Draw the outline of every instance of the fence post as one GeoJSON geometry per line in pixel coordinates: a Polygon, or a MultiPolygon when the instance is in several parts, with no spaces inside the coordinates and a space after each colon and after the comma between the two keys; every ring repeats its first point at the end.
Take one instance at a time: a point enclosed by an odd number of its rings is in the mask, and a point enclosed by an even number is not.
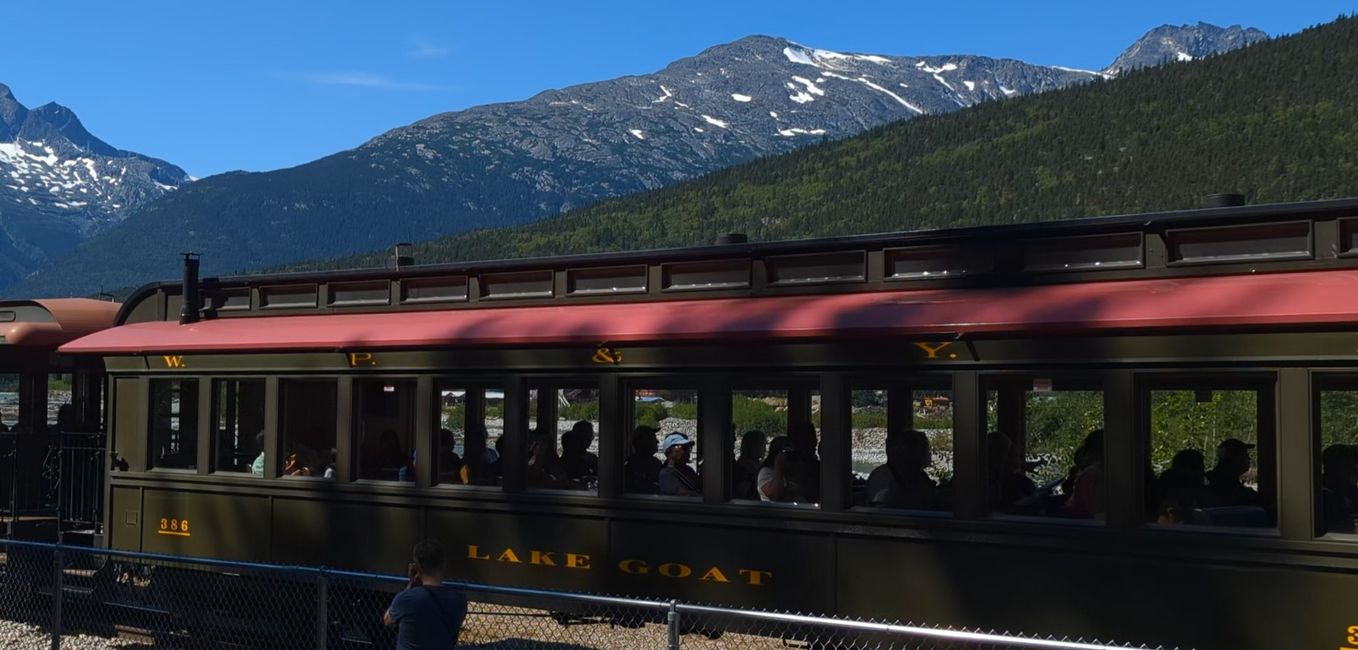
{"type": "Polygon", "coordinates": [[[678,650],[680,647],[680,615],[677,606],[677,601],[670,600],[667,618],[668,646],[668,650],[678,650]]]}
{"type": "Polygon", "coordinates": [[[319,568],[317,574],[316,633],[316,650],[326,650],[328,646],[329,621],[328,616],[328,581],[324,568],[319,568]]]}
{"type": "Polygon", "coordinates": [[[52,617],[51,630],[52,634],[51,645],[51,650],[60,650],[62,631],[62,621],[64,593],[64,562],[60,544],[53,546],[54,567],[52,597],[52,617]]]}

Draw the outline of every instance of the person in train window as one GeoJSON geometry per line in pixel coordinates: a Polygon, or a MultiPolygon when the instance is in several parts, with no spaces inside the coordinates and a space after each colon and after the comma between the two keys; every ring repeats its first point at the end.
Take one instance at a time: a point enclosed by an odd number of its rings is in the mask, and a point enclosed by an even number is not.
{"type": "Polygon", "coordinates": [[[1025,464],[1022,457],[1010,438],[999,432],[992,432],[987,435],[988,471],[988,487],[990,494],[990,509],[995,512],[1018,514],[1039,514],[1036,510],[1040,508],[1040,501],[1037,496],[1037,486],[1025,472],[1025,464]]]}
{"type": "Polygon", "coordinates": [[[448,482],[456,480],[460,475],[460,471],[464,463],[463,459],[455,452],[456,440],[455,434],[447,428],[441,428],[439,432],[439,455],[437,469],[440,482],[448,482]]]}
{"type": "Polygon", "coordinates": [[[337,475],[337,466],[336,461],[338,451],[334,448],[329,448],[325,453],[321,463],[321,473],[322,477],[328,480],[335,480],[337,475]]]}
{"type": "Polygon", "coordinates": [[[1234,438],[1229,438],[1218,444],[1216,452],[1216,466],[1205,474],[1208,482],[1206,494],[1208,503],[1211,507],[1262,506],[1263,502],[1258,492],[1242,484],[1242,477],[1253,467],[1249,452],[1256,446],[1234,438]]]}
{"type": "Polygon", "coordinates": [[[499,457],[487,448],[487,432],[483,425],[472,424],[467,427],[465,434],[464,453],[465,457],[456,475],[460,483],[467,485],[495,485],[494,462],[499,457]]]}
{"type": "Polygon", "coordinates": [[[769,441],[769,451],[757,476],[757,488],[761,501],[780,502],[806,502],[806,498],[803,486],[797,482],[797,477],[788,469],[795,463],[792,459],[796,450],[790,439],[784,436],[778,436],[769,441]]]}
{"type": "Polygon", "coordinates": [[[530,434],[529,457],[525,478],[527,486],[534,489],[556,489],[569,487],[569,483],[561,466],[559,457],[557,456],[555,438],[548,430],[536,429],[530,434]]]}
{"type": "Polygon", "coordinates": [[[790,423],[788,437],[793,447],[789,459],[788,472],[796,484],[800,486],[805,501],[816,503],[819,499],[820,475],[820,464],[817,452],[818,440],[816,430],[810,422],[801,421],[790,423]]]}
{"type": "Polygon", "coordinates": [[[660,494],[675,496],[701,496],[701,482],[697,473],[689,464],[691,451],[695,443],[682,433],[674,432],[665,436],[662,446],[667,461],[658,474],[657,482],[660,494]]]}
{"type": "Polygon", "coordinates": [[[255,476],[263,476],[264,472],[265,460],[264,448],[265,440],[265,435],[264,431],[260,431],[255,435],[256,447],[260,450],[258,455],[251,464],[251,473],[255,476]]]}
{"type": "Polygon", "coordinates": [[[1358,516],[1358,446],[1345,444],[1332,444],[1324,449],[1322,456],[1322,509],[1327,532],[1351,533],[1358,532],[1355,528],[1355,520],[1358,516]]]}
{"type": "Polygon", "coordinates": [[[654,494],[659,492],[658,480],[663,464],[655,457],[659,447],[656,429],[645,425],[639,425],[634,429],[631,439],[632,453],[625,462],[624,470],[625,482],[625,491],[629,493],[654,494]]]}
{"type": "Polygon", "coordinates": [[[932,463],[932,457],[927,435],[917,429],[898,429],[889,430],[885,442],[887,462],[873,470],[868,477],[866,491],[870,505],[889,508],[926,510],[939,508],[943,499],[938,487],[924,471],[932,463]]]}
{"type": "Polygon", "coordinates": [[[1103,467],[1104,461],[1104,433],[1102,429],[1091,431],[1076,453],[1076,464],[1079,469],[1074,472],[1069,495],[1063,506],[1063,515],[1078,518],[1096,518],[1102,516],[1105,510],[1104,503],[1103,467]]]}
{"type": "Polygon", "coordinates": [[[406,463],[400,466],[397,472],[397,482],[415,482],[415,466],[417,458],[417,450],[413,450],[409,455],[406,463]]]}
{"type": "Polygon", "coordinates": [[[562,459],[562,466],[569,479],[583,484],[597,475],[598,459],[596,455],[588,450],[594,439],[594,429],[592,423],[585,421],[579,421],[574,424],[571,430],[562,435],[561,442],[563,452],[562,459]]]}
{"type": "Polygon", "coordinates": [[[1157,516],[1157,520],[1164,519],[1173,524],[1192,520],[1195,513],[1208,501],[1207,482],[1204,457],[1201,451],[1194,449],[1185,449],[1176,453],[1167,469],[1160,476],[1153,487],[1160,511],[1157,516]],[[1166,512],[1171,509],[1176,512],[1166,512]]]}
{"type": "Polygon", "coordinates": [[[739,456],[733,465],[732,488],[733,498],[752,500],[757,499],[756,484],[758,475],[767,446],[767,439],[765,434],[758,430],[752,430],[747,432],[742,436],[739,456]]]}

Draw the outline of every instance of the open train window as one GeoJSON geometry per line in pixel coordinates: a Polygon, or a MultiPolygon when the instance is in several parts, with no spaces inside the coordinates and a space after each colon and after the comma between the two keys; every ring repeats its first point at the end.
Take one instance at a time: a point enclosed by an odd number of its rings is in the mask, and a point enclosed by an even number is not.
{"type": "Polygon", "coordinates": [[[152,379],[151,384],[151,441],[150,466],[157,468],[178,469],[197,469],[198,405],[198,381],[187,379],[152,379]]]}
{"type": "Polygon", "coordinates": [[[498,389],[447,381],[438,383],[438,449],[435,459],[435,483],[439,485],[467,485],[494,486],[500,484],[502,473],[501,450],[503,437],[504,393],[498,389]]]}
{"type": "Polygon", "coordinates": [[[280,468],[280,476],[336,479],[337,401],[337,382],[333,380],[289,379],[280,382],[279,408],[281,423],[279,434],[280,457],[274,464],[280,468]]]}
{"type": "Polygon", "coordinates": [[[984,447],[986,451],[987,497],[990,511],[998,514],[1078,520],[1105,517],[1104,429],[1103,392],[1095,379],[1079,376],[1026,375],[998,375],[985,378],[987,431],[984,447]]]}
{"type": "Polygon", "coordinates": [[[261,379],[217,379],[213,382],[213,429],[214,469],[218,472],[250,473],[257,476],[263,476],[266,459],[264,454],[265,416],[265,381],[261,379]]]}
{"type": "Polygon", "coordinates": [[[49,431],[60,432],[72,432],[78,429],[78,420],[73,402],[73,391],[74,375],[70,373],[53,373],[47,375],[47,390],[46,401],[47,407],[46,424],[49,431]]]}
{"type": "Polygon", "coordinates": [[[701,497],[701,473],[704,448],[700,446],[700,421],[698,415],[699,394],[697,390],[680,386],[641,383],[631,387],[633,426],[628,437],[624,465],[624,490],[630,494],[646,494],[685,498],[701,497]]]}
{"type": "Polygon", "coordinates": [[[820,395],[810,384],[800,383],[778,385],[773,381],[733,389],[731,406],[733,446],[738,455],[731,474],[731,488],[734,499],[802,505],[814,505],[820,502],[820,460],[819,455],[820,395]]]}
{"type": "Polygon", "coordinates": [[[354,440],[353,449],[356,475],[358,479],[411,483],[415,481],[415,403],[416,384],[414,380],[380,379],[357,379],[353,382],[355,417],[353,430],[354,440]]]}
{"type": "Polygon", "coordinates": [[[1148,520],[1164,525],[1245,528],[1272,528],[1275,524],[1277,508],[1276,485],[1276,452],[1271,381],[1263,378],[1225,377],[1175,377],[1150,379],[1142,389],[1143,413],[1148,413],[1149,470],[1155,475],[1147,479],[1148,520]]]}
{"type": "Polygon", "coordinates": [[[599,421],[599,396],[597,384],[574,383],[540,383],[529,389],[529,434],[524,485],[530,490],[565,490],[596,492],[598,480],[597,432],[599,421]]]}
{"type": "Polygon", "coordinates": [[[851,430],[852,498],[854,506],[886,509],[949,512],[951,508],[951,480],[953,472],[952,405],[950,385],[946,381],[872,382],[856,383],[851,393],[851,430]]]}
{"type": "Polygon", "coordinates": [[[20,431],[19,420],[20,388],[20,375],[16,373],[0,373],[0,429],[7,431],[20,431]]]}
{"type": "Polygon", "coordinates": [[[1319,533],[1354,541],[1358,532],[1358,377],[1332,377],[1319,380],[1315,409],[1317,417],[1319,445],[1319,463],[1312,475],[1318,496],[1316,521],[1319,533]]]}

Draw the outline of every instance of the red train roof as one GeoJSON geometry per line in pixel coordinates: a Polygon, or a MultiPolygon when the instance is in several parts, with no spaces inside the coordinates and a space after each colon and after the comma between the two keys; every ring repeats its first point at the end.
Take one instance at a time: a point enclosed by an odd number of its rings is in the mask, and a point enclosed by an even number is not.
{"type": "Polygon", "coordinates": [[[133,323],[97,332],[62,346],[62,352],[115,354],[305,350],[361,350],[429,347],[693,341],[840,339],[893,335],[968,334],[1040,335],[1077,332],[1156,331],[1195,328],[1358,324],[1358,270],[1334,270],[1292,273],[1113,281],[1010,288],[920,290],[770,297],[464,309],[433,311],[224,318],[183,325],[173,322],[133,323]]]}

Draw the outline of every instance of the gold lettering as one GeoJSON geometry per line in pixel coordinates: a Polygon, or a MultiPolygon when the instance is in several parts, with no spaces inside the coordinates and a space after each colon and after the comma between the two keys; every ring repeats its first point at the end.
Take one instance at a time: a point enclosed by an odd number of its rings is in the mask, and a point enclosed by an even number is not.
{"type": "Polygon", "coordinates": [[[347,355],[350,367],[355,368],[361,366],[372,367],[377,365],[374,354],[369,352],[360,352],[356,353],[350,353],[347,355]]]}
{"type": "Polygon", "coordinates": [[[620,571],[630,574],[637,575],[643,575],[649,573],[649,567],[644,561],[638,560],[622,560],[618,566],[620,571]]]}
{"type": "Polygon", "coordinates": [[[511,548],[507,548],[495,559],[500,562],[517,563],[521,563],[521,561],[511,548]]]}
{"type": "Polygon", "coordinates": [[[679,563],[666,563],[659,566],[657,570],[661,575],[672,578],[685,578],[691,575],[692,571],[690,567],[679,563]]]}
{"type": "Polygon", "coordinates": [[[754,586],[761,586],[765,577],[771,578],[773,573],[769,571],[765,571],[746,569],[740,569],[737,573],[747,578],[747,584],[754,586]]]}
{"type": "Polygon", "coordinates": [[[557,566],[552,557],[552,552],[545,552],[534,550],[530,550],[530,564],[534,565],[553,566],[557,566]]]}
{"type": "Polygon", "coordinates": [[[1347,638],[1347,643],[1354,644],[1358,644],[1358,624],[1353,626],[1349,626],[1347,630],[1348,635],[1347,638]]]}
{"type": "Polygon", "coordinates": [[[594,363],[599,364],[616,365],[621,363],[623,359],[622,353],[606,345],[599,345],[591,359],[594,363]]]}
{"type": "Polygon", "coordinates": [[[568,568],[585,569],[590,569],[590,556],[583,554],[567,553],[565,566],[568,568]]]}
{"type": "Polygon", "coordinates": [[[185,367],[183,357],[178,355],[165,355],[162,357],[167,368],[181,368],[185,367]]]}
{"type": "MultiPolygon", "coordinates": [[[[926,359],[936,359],[939,352],[951,346],[952,342],[943,342],[937,345],[931,345],[927,342],[913,342],[914,345],[926,353],[926,359]]],[[[956,354],[948,356],[955,359],[956,354]]]]}
{"type": "Polygon", "coordinates": [[[718,567],[714,566],[699,578],[700,581],[713,581],[723,583],[729,582],[726,576],[722,573],[718,567]]]}
{"type": "Polygon", "coordinates": [[[483,560],[491,560],[489,554],[481,555],[478,545],[467,545],[468,553],[468,559],[483,560]]]}

